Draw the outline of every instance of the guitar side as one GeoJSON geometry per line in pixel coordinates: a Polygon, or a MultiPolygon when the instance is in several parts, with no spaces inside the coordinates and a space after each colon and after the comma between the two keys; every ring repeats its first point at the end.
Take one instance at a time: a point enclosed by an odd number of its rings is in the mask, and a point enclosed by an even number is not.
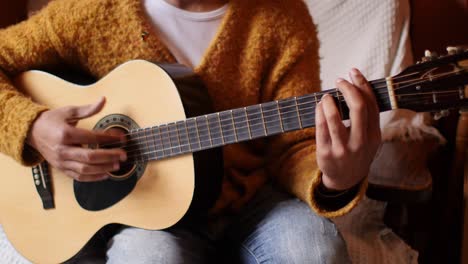
{"type": "MultiPolygon", "coordinates": [[[[90,211],[82,209],[75,199],[73,187],[73,180],[51,166],[51,178],[55,204],[55,208],[47,210],[43,209],[41,201],[35,187],[30,168],[21,166],[7,156],[0,155],[0,164],[3,169],[0,187],[0,221],[10,241],[21,254],[35,263],[56,263],[65,261],[75,255],[92,236],[103,226],[110,223],[120,223],[146,229],[163,229],[176,223],[185,215],[192,200],[194,189],[194,163],[192,154],[185,155],[147,164],[145,171],[133,190],[122,200],[110,207],[100,211],[90,211]]],[[[99,120],[108,115],[117,113],[129,116],[141,127],[185,119],[184,109],[176,88],[171,79],[161,68],[144,61],[133,61],[122,65],[98,82],[92,85],[84,87],[78,86],[41,72],[29,72],[22,75],[17,79],[17,85],[36,101],[54,108],[69,105],[79,105],[93,103],[101,96],[105,95],[108,100],[102,112],[88,119],[80,121],[77,126],[91,130],[99,120]]]]}

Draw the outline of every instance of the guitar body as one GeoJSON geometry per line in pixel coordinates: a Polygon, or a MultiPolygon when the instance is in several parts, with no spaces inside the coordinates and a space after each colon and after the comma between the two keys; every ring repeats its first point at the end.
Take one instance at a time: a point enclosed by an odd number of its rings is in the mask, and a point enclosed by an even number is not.
{"type": "MultiPolygon", "coordinates": [[[[189,211],[198,211],[209,208],[218,194],[222,170],[222,159],[219,148],[142,164],[131,171],[125,180],[107,180],[102,183],[86,185],[76,182],[51,166],[49,171],[55,207],[51,209],[44,209],[33,178],[31,168],[19,165],[7,156],[0,155],[0,164],[3,169],[0,187],[0,221],[9,239],[19,252],[34,263],[56,263],[65,261],[75,255],[100,228],[111,223],[119,223],[140,228],[153,230],[167,228],[180,221],[189,211]]],[[[146,127],[159,123],[167,123],[184,119],[188,116],[198,115],[213,111],[207,107],[207,97],[199,87],[186,86],[182,84],[194,82],[183,68],[169,65],[167,72],[156,65],[143,61],[132,61],[120,66],[100,81],[90,86],[79,86],[42,72],[34,71],[23,74],[16,81],[17,86],[39,103],[55,108],[70,105],[80,105],[94,102],[105,94],[107,102],[103,110],[95,116],[79,122],[78,126],[87,129],[99,129],[98,123],[112,123],[117,113],[119,117],[126,117],[140,127],[146,127]]],[[[118,118],[116,126],[122,125],[118,118]]]]}

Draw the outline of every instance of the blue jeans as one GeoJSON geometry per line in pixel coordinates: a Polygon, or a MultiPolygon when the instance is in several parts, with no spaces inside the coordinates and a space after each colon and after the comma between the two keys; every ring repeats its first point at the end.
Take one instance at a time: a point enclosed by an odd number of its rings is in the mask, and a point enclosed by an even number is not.
{"type": "Polygon", "coordinates": [[[128,227],[124,227],[109,241],[107,255],[108,263],[112,264],[119,263],[242,263],[350,263],[345,243],[333,223],[327,219],[318,216],[303,202],[267,185],[263,188],[240,214],[226,221],[219,221],[205,225],[185,226],[177,226],[161,231],[151,231],[128,227]]]}

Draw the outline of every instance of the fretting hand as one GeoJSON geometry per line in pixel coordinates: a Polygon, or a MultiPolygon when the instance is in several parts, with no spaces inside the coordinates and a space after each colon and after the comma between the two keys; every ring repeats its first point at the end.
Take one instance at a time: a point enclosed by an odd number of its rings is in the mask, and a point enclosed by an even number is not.
{"type": "Polygon", "coordinates": [[[81,146],[85,144],[103,144],[122,140],[121,136],[105,132],[91,131],[75,127],[78,121],[98,113],[104,106],[106,99],[102,98],[97,102],[91,105],[79,106],[69,106],[51,110],[42,113],[33,124],[30,130],[27,141],[29,144],[42,154],[45,159],[53,166],[59,169],[69,176],[78,181],[86,182],[103,180],[108,178],[107,172],[119,170],[120,162],[127,160],[126,153],[121,149],[89,149],[81,146]]]}
{"type": "Polygon", "coordinates": [[[369,84],[363,75],[358,70],[354,69],[349,73],[352,83],[342,79],[337,79],[337,86],[343,95],[347,104],[349,109],[351,125],[349,129],[345,127],[342,121],[340,113],[333,99],[330,95],[325,95],[317,106],[316,111],[316,124],[317,158],[318,165],[322,172],[322,182],[326,188],[334,190],[344,190],[353,187],[369,174],[369,169],[381,141],[381,137],[379,123],[379,112],[375,97],[369,84]]]}

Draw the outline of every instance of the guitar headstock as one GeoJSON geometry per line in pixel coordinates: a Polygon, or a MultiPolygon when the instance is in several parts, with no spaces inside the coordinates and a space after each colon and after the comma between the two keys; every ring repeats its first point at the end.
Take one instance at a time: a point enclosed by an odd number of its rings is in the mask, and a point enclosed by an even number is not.
{"type": "Polygon", "coordinates": [[[420,112],[431,112],[456,108],[468,107],[468,49],[453,47],[448,47],[446,55],[440,56],[435,53],[428,51],[425,52],[425,57],[420,61],[414,65],[409,67],[399,74],[391,78],[395,100],[399,108],[409,109],[420,112]]]}

